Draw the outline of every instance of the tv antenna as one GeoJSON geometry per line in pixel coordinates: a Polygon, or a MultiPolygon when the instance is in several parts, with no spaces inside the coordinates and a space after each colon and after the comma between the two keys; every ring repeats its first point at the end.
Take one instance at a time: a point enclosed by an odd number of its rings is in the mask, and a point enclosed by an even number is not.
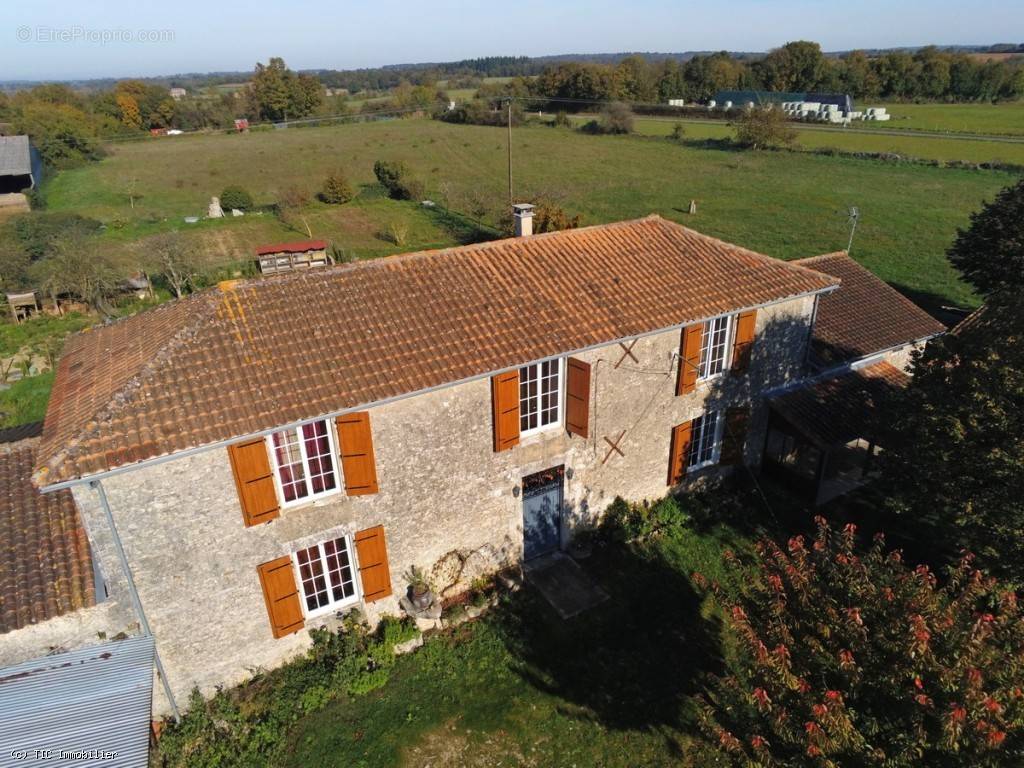
{"type": "Polygon", "coordinates": [[[850,231],[847,249],[847,255],[851,252],[855,232],[860,215],[859,207],[855,206],[851,206],[848,210],[848,220],[850,227],[850,231]]]}

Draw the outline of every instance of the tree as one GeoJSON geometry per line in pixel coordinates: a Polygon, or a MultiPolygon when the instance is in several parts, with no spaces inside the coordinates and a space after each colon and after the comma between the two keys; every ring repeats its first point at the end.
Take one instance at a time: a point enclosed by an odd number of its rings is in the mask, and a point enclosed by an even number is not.
{"type": "Polygon", "coordinates": [[[353,190],[343,170],[339,170],[329,173],[325,179],[319,196],[322,201],[331,204],[343,204],[349,202],[354,196],[353,190]]]}
{"type": "Polygon", "coordinates": [[[124,271],[114,258],[109,249],[99,247],[92,237],[83,233],[72,231],[56,239],[49,254],[32,265],[30,272],[38,285],[54,299],[61,295],[69,295],[104,314],[110,314],[109,301],[115,294],[123,282],[124,271]]]}
{"type": "Polygon", "coordinates": [[[103,155],[97,139],[94,127],[89,118],[82,110],[68,104],[48,104],[40,102],[34,102],[24,106],[15,122],[16,132],[28,134],[45,162],[53,168],[64,169],[80,165],[88,161],[100,159],[103,155]]]}
{"type": "Polygon", "coordinates": [[[987,203],[978,211],[971,214],[970,225],[965,229],[958,229],[956,240],[948,252],[949,259],[965,280],[985,296],[1002,289],[1019,290],[1024,289],[1024,179],[998,193],[994,201],[987,203]]]}
{"type": "Polygon", "coordinates": [[[142,116],[136,99],[132,96],[126,93],[120,93],[115,96],[119,111],[119,118],[124,125],[136,129],[141,129],[142,125],[142,116]]]}
{"type": "Polygon", "coordinates": [[[398,161],[387,161],[377,160],[374,165],[374,173],[378,181],[393,199],[403,200],[420,199],[423,195],[423,185],[417,180],[412,178],[409,170],[405,164],[398,161]]]}
{"type": "Polygon", "coordinates": [[[252,196],[245,188],[238,185],[229,185],[221,191],[220,201],[222,208],[226,210],[236,209],[244,211],[252,210],[254,204],[252,196]]]}
{"type": "Polygon", "coordinates": [[[821,87],[826,78],[829,65],[818,43],[803,41],[788,42],[783,46],[770,52],[757,66],[762,80],[771,91],[813,91],[821,87]]]}
{"type": "Polygon", "coordinates": [[[974,552],[984,566],[996,574],[1024,583],[1024,446],[1024,299],[1016,290],[990,297],[986,310],[952,334],[930,343],[926,351],[915,361],[913,378],[905,392],[897,397],[886,419],[886,448],[880,458],[884,487],[894,510],[912,522],[919,536],[937,552],[965,547],[974,552]]]}
{"type": "Polygon", "coordinates": [[[741,145],[755,150],[772,147],[787,146],[793,144],[796,139],[796,131],[781,109],[769,107],[748,109],[736,124],[736,141],[741,145]]]}
{"type": "Polygon", "coordinates": [[[272,57],[267,64],[257,63],[254,74],[248,89],[249,110],[253,116],[261,119],[272,120],[294,119],[303,117],[311,113],[321,104],[323,97],[323,87],[317,78],[309,75],[297,75],[287,67],[283,59],[279,57],[272,57]]]}
{"type": "Polygon", "coordinates": [[[887,552],[882,536],[864,553],[855,546],[855,526],[834,533],[823,518],[817,518],[817,533],[810,544],[801,536],[791,538],[785,550],[769,540],[758,544],[754,574],[743,573],[749,590],[736,600],[713,588],[737,657],[729,673],[717,678],[704,700],[700,722],[719,755],[704,762],[736,766],[892,766],[1017,766],[1024,751],[1024,624],[1014,592],[982,574],[967,556],[958,563],[942,586],[926,566],[910,569],[897,552],[887,552]]]}
{"type": "Polygon", "coordinates": [[[163,278],[174,293],[180,300],[186,291],[194,290],[198,278],[201,273],[201,263],[198,250],[178,232],[170,232],[151,237],[141,242],[145,253],[145,260],[148,271],[163,278]]]}
{"type": "Polygon", "coordinates": [[[287,226],[298,231],[305,231],[309,238],[313,237],[311,228],[304,214],[304,210],[310,201],[310,195],[304,190],[295,186],[290,186],[279,192],[275,207],[278,218],[287,226]]]}

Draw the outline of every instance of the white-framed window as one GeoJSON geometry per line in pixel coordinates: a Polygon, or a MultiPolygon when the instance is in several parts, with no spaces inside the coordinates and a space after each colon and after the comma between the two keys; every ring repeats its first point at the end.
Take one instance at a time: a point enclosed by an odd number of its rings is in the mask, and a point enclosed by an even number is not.
{"type": "Polygon", "coordinates": [[[350,538],[346,536],[340,536],[294,552],[293,557],[302,596],[303,611],[308,618],[345,607],[358,601],[359,597],[355,575],[356,570],[350,538]]]}
{"type": "Polygon", "coordinates": [[[703,326],[701,352],[698,379],[703,380],[713,378],[723,373],[728,364],[729,345],[733,322],[731,316],[725,316],[706,321],[703,326]]]}
{"type": "Polygon", "coordinates": [[[336,455],[333,432],[326,421],[317,421],[295,428],[274,433],[267,438],[269,450],[273,460],[276,480],[283,506],[290,506],[338,492],[340,488],[336,463],[336,455]]]}
{"type": "Polygon", "coordinates": [[[519,373],[520,401],[520,435],[527,435],[558,424],[562,417],[562,398],[563,360],[560,358],[520,368],[519,373]]]}
{"type": "Polygon", "coordinates": [[[710,411],[693,420],[691,424],[691,440],[687,465],[688,472],[716,464],[719,460],[721,449],[721,434],[724,423],[719,411],[710,411]]]}

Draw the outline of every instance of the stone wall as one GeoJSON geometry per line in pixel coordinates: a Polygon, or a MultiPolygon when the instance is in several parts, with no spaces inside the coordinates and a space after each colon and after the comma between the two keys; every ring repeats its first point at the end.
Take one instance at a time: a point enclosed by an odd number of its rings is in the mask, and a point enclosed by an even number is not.
{"type": "MultiPolygon", "coordinates": [[[[496,454],[492,448],[490,381],[486,378],[380,406],[370,410],[380,492],[360,497],[333,496],[299,508],[284,509],[278,519],[254,528],[244,527],[226,449],[218,448],[112,477],[103,482],[172,688],[180,706],[194,684],[208,694],[215,685],[239,683],[255,669],[274,667],[309,647],[305,631],[279,639],[272,638],[256,566],[328,537],[327,532],[352,532],[380,524],[384,526],[395,595],[365,607],[372,620],[383,612],[398,613],[397,594],[407,586],[402,575],[412,564],[451,580],[452,563],[464,565],[461,584],[435,584],[439,589],[457,589],[478,574],[518,562],[522,553],[522,500],[514,494],[524,476],[559,464],[574,470],[565,483],[564,544],[576,526],[592,524],[614,496],[650,500],[666,494],[671,427],[709,410],[750,403],[755,409],[746,449],[748,462],[757,462],[763,444],[764,410],[758,394],[801,376],[813,299],[800,299],[761,310],[749,373],[723,376],[680,398],[675,395],[679,330],[642,338],[633,347],[634,362],[617,343],[578,356],[592,365],[590,437],[571,437],[561,428],[524,438],[518,447],[496,454]],[[605,438],[616,441],[625,456],[609,451],[605,438]]],[[[111,542],[94,490],[80,487],[74,491],[114,598],[126,602],[125,583],[117,569],[111,542]]],[[[154,709],[167,711],[158,686],[154,709]]],[[[714,477],[720,472],[715,468],[698,474],[714,477]]]]}

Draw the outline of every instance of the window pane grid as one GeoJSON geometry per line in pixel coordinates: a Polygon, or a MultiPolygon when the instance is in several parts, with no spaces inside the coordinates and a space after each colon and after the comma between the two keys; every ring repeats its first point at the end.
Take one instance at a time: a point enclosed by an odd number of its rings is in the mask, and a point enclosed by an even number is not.
{"type": "Polygon", "coordinates": [[[520,432],[524,433],[560,422],[562,365],[561,360],[551,360],[521,368],[519,372],[520,382],[520,432]]]}
{"type": "Polygon", "coordinates": [[[308,496],[303,458],[299,440],[295,431],[289,430],[273,434],[273,440],[280,481],[285,501],[292,501],[308,496]]]}
{"type": "Polygon", "coordinates": [[[335,491],[338,487],[335,465],[333,441],[326,421],[317,421],[295,429],[283,430],[272,435],[273,452],[283,499],[286,504],[335,491]]]}
{"type": "Polygon", "coordinates": [[[716,375],[724,371],[730,326],[730,318],[726,316],[708,321],[703,325],[701,355],[699,373],[699,378],[708,378],[716,375]]]}
{"type": "Polygon", "coordinates": [[[701,466],[712,463],[714,458],[716,443],[719,412],[709,412],[693,420],[691,430],[691,441],[687,465],[690,468],[701,466]]]}
{"type": "Polygon", "coordinates": [[[347,538],[341,537],[297,551],[295,556],[307,613],[319,611],[341,603],[348,602],[356,596],[354,573],[350,556],[347,538]]]}

